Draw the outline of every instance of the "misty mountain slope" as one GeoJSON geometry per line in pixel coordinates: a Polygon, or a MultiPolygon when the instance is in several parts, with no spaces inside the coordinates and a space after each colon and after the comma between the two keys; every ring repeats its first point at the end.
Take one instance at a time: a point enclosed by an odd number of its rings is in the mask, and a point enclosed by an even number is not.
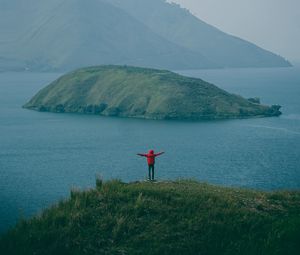
{"type": "Polygon", "coordinates": [[[190,12],[182,8],[175,4],[169,4],[162,0],[154,0],[150,1],[144,0],[106,0],[125,10],[140,21],[145,24],[154,31],[163,37],[177,44],[202,54],[215,63],[217,63],[223,67],[263,67],[286,66],[290,66],[290,63],[281,57],[263,49],[249,42],[225,33],[193,16],[190,12]]]}
{"type": "MultiPolygon", "coordinates": [[[[8,9],[13,7],[24,22],[15,35],[10,34],[11,29],[6,29],[0,38],[1,45],[0,56],[7,59],[17,59],[25,63],[30,69],[56,69],[60,70],[77,68],[83,66],[101,64],[131,64],[144,66],[169,68],[173,69],[180,68],[200,68],[217,66],[198,53],[174,44],[154,33],[144,25],[122,10],[100,0],[89,0],[88,2],[80,0],[58,0],[40,3],[36,0],[29,0],[27,6],[20,5],[20,7],[8,3],[7,8],[0,11],[7,14],[0,17],[2,23],[12,13],[8,9]]],[[[12,27],[17,26],[16,22],[11,22],[12,27]]]]}
{"type": "Polygon", "coordinates": [[[58,70],[62,71],[87,66],[105,64],[120,64],[169,69],[195,69],[199,68],[285,66],[290,65],[287,61],[250,43],[224,33],[196,18],[187,11],[173,4],[169,4],[162,0],[91,0],[87,1],[79,0],[53,0],[49,1],[27,0],[0,0],[0,70],[22,70],[26,69],[39,71],[48,70],[58,70]]]}

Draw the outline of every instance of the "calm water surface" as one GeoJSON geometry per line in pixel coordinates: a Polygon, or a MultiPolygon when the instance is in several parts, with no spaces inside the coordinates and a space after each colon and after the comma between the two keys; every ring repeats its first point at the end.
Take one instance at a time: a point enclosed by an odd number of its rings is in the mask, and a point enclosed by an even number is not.
{"type": "Polygon", "coordinates": [[[32,215],[62,198],[66,198],[73,187],[86,188],[94,186],[95,177],[98,173],[106,179],[119,178],[125,181],[143,180],[147,175],[145,159],[134,156],[138,152],[144,152],[151,148],[157,151],[164,150],[166,154],[157,159],[157,179],[195,178],[202,181],[229,186],[239,186],[266,190],[283,189],[300,189],[300,68],[295,68],[207,70],[183,71],[183,74],[204,79],[217,85],[233,93],[240,94],[246,97],[260,97],[263,104],[282,104],[282,117],[235,120],[191,122],[135,120],[73,114],[64,114],[42,113],[22,109],[21,106],[40,89],[59,76],[59,74],[0,73],[0,231],[3,231],[16,222],[17,217],[32,215]]]}

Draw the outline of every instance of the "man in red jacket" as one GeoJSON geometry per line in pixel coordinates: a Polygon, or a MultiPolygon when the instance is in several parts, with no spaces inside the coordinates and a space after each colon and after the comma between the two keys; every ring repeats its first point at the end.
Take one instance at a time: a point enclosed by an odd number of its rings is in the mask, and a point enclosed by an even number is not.
{"type": "Polygon", "coordinates": [[[154,180],[154,172],[155,158],[160,155],[164,153],[165,152],[162,152],[155,154],[153,150],[151,150],[147,153],[149,154],[143,154],[139,153],[136,155],[142,156],[147,158],[148,167],[149,175],[149,181],[154,180]],[[152,171],[152,175],[151,177],[151,173],[152,171]]]}

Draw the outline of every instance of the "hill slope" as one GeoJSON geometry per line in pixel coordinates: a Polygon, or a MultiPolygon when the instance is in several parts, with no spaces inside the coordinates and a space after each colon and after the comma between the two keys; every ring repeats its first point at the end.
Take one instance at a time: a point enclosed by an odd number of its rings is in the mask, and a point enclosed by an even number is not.
{"type": "Polygon", "coordinates": [[[217,254],[244,255],[270,254],[275,255],[297,255],[300,248],[300,192],[276,192],[268,193],[218,187],[190,181],[151,183],[137,183],[125,184],[118,181],[103,183],[98,179],[96,189],[84,192],[72,191],[70,199],[63,201],[30,220],[21,222],[6,234],[0,238],[0,251],[4,254],[65,254],[186,254],[202,254],[213,255],[217,254]]]}
{"type": "Polygon", "coordinates": [[[179,45],[201,54],[211,61],[223,67],[265,67],[290,66],[290,63],[279,56],[263,49],[251,43],[234,36],[227,34],[195,17],[187,10],[182,8],[178,5],[174,4],[170,5],[164,1],[158,0],[149,1],[147,0],[107,0],[116,6],[125,10],[142,23],[143,23],[158,34],[164,38],[179,45]]]}
{"type": "Polygon", "coordinates": [[[261,116],[275,116],[280,114],[279,108],[266,106],[259,104],[253,103],[239,96],[228,93],[200,79],[186,77],[173,73],[169,71],[125,66],[100,66],[80,69],[65,75],[58,79],[35,95],[24,107],[31,109],[42,111],[88,113],[112,116],[158,119],[178,119],[231,118],[261,116]]]}
{"type": "Polygon", "coordinates": [[[171,69],[192,69],[203,68],[265,66],[286,66],[290,64],[282,58],[259,48],[254,45],[228,35],[204,23],[183,9],[167,3],[163,0],[148,1],[140,0],[136,1],[128,0],[117,1],[99,0],[91,0],[87,2],[80,0],[58,0],[46,1],[30,0],[26,1],[12,0],[0,0],[0,70],[36,70],[40,71],[55,70],[65,71],[87,66],[105,64],[122,64],[171,69]]]}
{"type": "Polygon", "coordinates": [[[0,35],[0,67],[2,62],[13,62],[18,59],[26,67],[33,70],[70,70],[80,67],[103,64],[130,64],[160,68],[176,69],[181,68],[187,69],[192,68],[217,67],[217,64],[212,63],[199,53],[175,44],[158,35],[146,26],[121,9],[114,6],[103,0],[91,0],[87,2],[80,0],[56,0],[43,2],[36,0],[28,0],[25,4],[15,0],[11,0],[0,11],[0,35]]]}

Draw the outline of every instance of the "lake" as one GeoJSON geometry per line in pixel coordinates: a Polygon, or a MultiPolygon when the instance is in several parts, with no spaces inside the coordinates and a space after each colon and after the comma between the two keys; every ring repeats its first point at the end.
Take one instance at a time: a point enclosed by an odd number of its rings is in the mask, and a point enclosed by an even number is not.
{"type": "Polygon", "coordinates": [[[21,106],[42,88],[61,75],[56,73],[0,73],[0,228],[0,233],[15,223],[17,218],[30,216],[62,198],[67,198],[71,188],[88,188],[94,186],[96,175],[101,175],[105,180],[118,178],[126,182],[145,179],[147,175],[146,160],[135,155],[153,149],[158,152],[164,149],[166,153],[157,159],[156,176],[158,180],[188,178],[220,185],[251,188],[263,190],[292,189],[300,189],[300,67],[294,68],[201,70],[181,71],[185,75],[201,78],[231,92],[247,97],[259,97],[264,104],[281,104],[283,115],[279,117],[235,120],[201,121],[157,121],[70,114],[43,113],[22,109],[21,106]]]}

